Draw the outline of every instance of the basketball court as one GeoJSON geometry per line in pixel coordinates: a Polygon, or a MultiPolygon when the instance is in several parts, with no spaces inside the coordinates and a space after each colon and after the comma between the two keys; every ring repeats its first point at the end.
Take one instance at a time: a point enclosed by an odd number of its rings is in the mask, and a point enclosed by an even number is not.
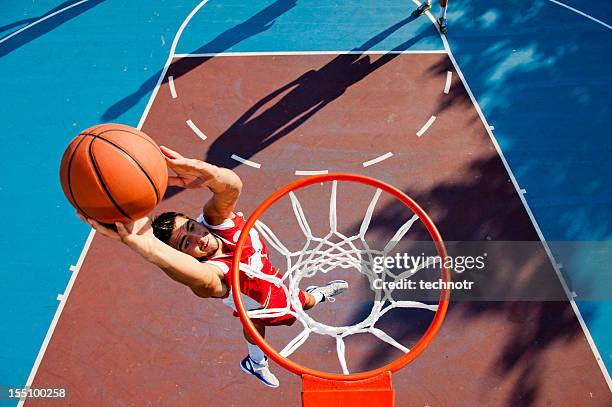
{"type": "MultiPolygon", "coordinates": [[[[146,81],[150,87],[138,127],[159,143],[189,156],[235,170],[245,184],[238,208],[248,216],[265,198],[284,185],[309,175],[342,172],[366,175],[396,186],[426,210],[446,242],[529,242],[528,259],[501,255],[483,287],[492,293],[483,300],[451,300],[443,325],[427,349],[417,359],[392,375],[396,406],[610,405],[610,376],[555,256],[548,245],[529,204],[527,192],[519,182],[500,145],[447,40],[435,28],[436,3],[430,15],[416,19],[409,14],[412,4],[406,4],[403,16],[394,2],[384,16],[390,21],[344,48],[327,48],[319,33],[303,33],[307,51],[298,51],[290,40],[269,51],[269,38],[257,42],[257,33],[294,8],[306,7],[291,24],[313,17],[315,6],[283,2],[262,2],[260,10],[230,32],[212,33],[206,45],[199,44],[197,24],[219,24],[221,14],[234,7],[237,15],[252,13],[238,5],[203,1],[186,11],[163,68],[146,81]],[[509,299],[503,292],[520,292],[539,286],[549,295],[544,299],[509,299]],[[239,38],[255,37],[242,48],[239,38]]],[[[282,386],[270,390],[240,371],[238,364],[246,352],[240,322],[218,301],[199,299],[122,245],[91,232],[71,275],[26,384],[34,388],[67,388],[70,396],[66,401],[27,399],[25,405],[157,405],[300,406],[301,379],[277,365],[272,366],[282,386]]],[[[374,369],[397,357],[397,352],[370,339],[354,339],[354,367],[360,371],[374,369]]],[[[177,209],[196,218],[207,196],[204,191],[170,188],[154,214],[177,209]]],[[[317,370],[339,371],[334,345],[317,339],[296,354],[294,360],[317,370]]],[[[348,230],[358,228],[368,202],[340,184],[337,199],[338,217],[348,230]]],[[[315,230],[326,226],[330,190],[322,187],[299,196],[315,230]]],[[[359,296],[367,295],[356,279],[355,290],[312,315],[331,321],[339,314],[360,317],[359,296]]],[[[383,202],[372,229],[374,234],[392,235],[402,223],[406,208],[391,200],[383,202]]],[[[427,316],[398,314],[385,322],[386,332],[397,340],[411,342],[427,316]]],[[[290,205],[281,205],[266,212],[265,222],[280,223],[278,234],[289,240],[296,236],[282,229],[281,219],[294,219],[290,205]]],[[[295,328],[270,328],[267,339],[280,349],[295,336],[295,328]]],[[[115,103],[100,115],[107,121],[125,106],[115,103]]],[[[413,232],[418,237],[428,236],[417,226],[413,232]]]]}

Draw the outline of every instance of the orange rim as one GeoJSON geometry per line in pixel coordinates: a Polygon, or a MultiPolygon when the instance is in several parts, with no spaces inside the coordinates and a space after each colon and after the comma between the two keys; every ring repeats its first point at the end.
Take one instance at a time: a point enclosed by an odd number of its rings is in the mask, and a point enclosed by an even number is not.
{"type": "MultiPolygon", "coordinates": [[[[450,295],[449,290],[441,290],[439,305],[433,319],[424,335],[409,352],[388,364],[376,369],[360,373],[344,374],[324,372],[309,368],[294,362],[282,356],[261,337],[249,317],[243,303],[240,293],[239,266],[244,243],[255,223],[268,208],[291,191],[317,183],[335,181],[347,181],[365,184],[383,190],[398,199],[413,211],[425,225],[435,245],[439,256],[443,259],[447,257],[447,252],[442,237],[432,221],[423,209],[413,200],[402,191],[384,182],[362,175],[346,173],[332,173],[306,177],[286,185],[271,195],[260,204],[246,222],[236,246],[236,250],[234,255],[231,275],[232,295],[241,321],[251,337],[264,352],[277,363],[297,375],[307,374],[318,377],[331,380],[359,380],[372,377],[387,371],[394,372],[402,368],[412,361],[422,353],[432,341],[441,326],[447,311],[450,295]]],[[[442,281],[450,282],[450,271],[442,261],[442,281]]]]}

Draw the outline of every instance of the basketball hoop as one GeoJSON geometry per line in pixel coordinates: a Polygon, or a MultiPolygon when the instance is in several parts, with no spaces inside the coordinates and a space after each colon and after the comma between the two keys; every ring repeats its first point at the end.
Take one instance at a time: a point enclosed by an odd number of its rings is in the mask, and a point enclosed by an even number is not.
{"type": "MultiPolygon", "coordinates": [[[[391,385],[391,373],[401,369],[421,354],[431,342],[440,328],[446,313],[449,301],[449,290],[441,290],[438,305],[432,306],[410,301],[392,301],[387,293],[379,303],[376,312],[372,311],[371,319],[356,327],[332,327],[316,322],[306,315],[293,292],[299,291],[297,284],[302,276],[292,279],[287,288],[282,278],[259,275],[254,276],[282,285],[287,293],[288,303],[295,311],[286,309],[247,311],[240,296],[240,261],[244,244],[252,228],[256,228],[269,244],[288,258],[288,273],[308,273],[310,265],[318,258],[322,259],[315,267],[328,266],[332,268],[340,262],[355,262],[360,255],[352,242],[363,241],[367,250],[371,251],[363,239],[378,199],[383,191],[400,201],[415,215],[398,230],[391,241],[399,241],[407,232],[415,221],[420,220],[426,228],[440,258],[445,259],[447,252],[441,236],[434,224],[422,208],[402,191],[386,183],[366,176],[347,173],[332,173],[302,178],[281,188],[262,202],[248,219],[236,245],[231,276],[232,294],[241,321],[249,335],[270,358],[286,369],[302,377],[303,381],[303,405],[353,405],[336,403],[341,400],[346,403],[368,396],[368,406],[393,406],[393,391],[391,385]],[[344,337],[359,332],[368,332],[405,352],[402,356],[383,366],[366,372],[349,373],[344,358],[344,337]],[[336,229],[336,193],[338,181],[365,184],[376,189],[363,221],[358,235],[349,237],[340,234],[336,229]],[[380,316],[394,307],[429,309],[436,312],[423,337],[409,350],[374,326],[380,316]],[[336,337],[337,351],[344,374],[319,371],[299,364],[286,357],[304,343],[311,331],[336,337]],[[290,252],[266,225],[259,221],[264,212],[280,199],[289,195],[299,224],[307,239],[307,243],[302,252],[290,252]],[[330,204],[330,233],[324,238],[313,237],[298,200],[293,191],[315,184],[333,182],[330,204]],[[259,334],[250,318],[277,316],[283,313],[292,313],[306,327],[305,331],[293,340],[280,353],[272,347],[259,334]],[[338,236],[343,240],[339,243],[331,243],[331,236],[338,236]],[[391,301],[391,305],[383,307],[384,301],[391,301]],[[315,244],[315,248],[308,248],[311,241],[315,244]],[[295,256],[295,265],[289,256],[295,256]],[[307,325],[302,318],[310,319],[307,325]],[[335,255],[342,256],[339,261],[335,255]]],[[[446,282],[450,281],[450,270],[441,262],[441,279],[446,282]]]]}

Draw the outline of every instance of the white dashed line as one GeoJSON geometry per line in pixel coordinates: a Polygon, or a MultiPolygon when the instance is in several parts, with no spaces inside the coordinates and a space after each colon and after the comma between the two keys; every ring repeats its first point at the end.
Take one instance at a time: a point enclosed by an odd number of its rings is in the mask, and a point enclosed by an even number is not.
{"type": "Polygon", "coordinates": [[[449,71],[447,73],[446,83],[444,89],[444,93],[447,94],[448,94],[450,89],[452,78],[452,73],[453,72],[449,71]]]}
{"type": "Polygon", "coordinates": [[[328,170],[296,170],[295,173],[295,175],[301,176],[320,175],[328,174],[328,170]]]}
{"type": "Polygon", "coordinates": [[[389,152],[380,156],[370,160],[362,163],[363,167],[367,167],[373,165],[389,158],[393,156],[393,152],[389,152]]]}
{"type": "Polygon", "coordinates": [[[429,128],[434,122],[436,120],[436,116],[434,116],[432,115],[429,119],[423,126],[416,134],[419,137],[421,137],[429,128]]]}
{"type": "Polygon", "coordinates": [[[207,136],[194,124],[192,120],[191,121],[190,119],[186,121],[186,123],[192,130],[195,134],[203,140],[207,140],[207,136]]]}
{"type": "Polygon", "coordinates": [[[232,154],[231,158],[239,162],[252,167],[255,168],[259,169],[261,166],[261,164],[248,160],[234,154],[232,154]]]}
{"type": "Polygon", "coordinates": [[[168,79],[170,91],[173,99],[177,99],[177,95],[174,83],[174,78],[173,76],[169,76],[168,79]]]}

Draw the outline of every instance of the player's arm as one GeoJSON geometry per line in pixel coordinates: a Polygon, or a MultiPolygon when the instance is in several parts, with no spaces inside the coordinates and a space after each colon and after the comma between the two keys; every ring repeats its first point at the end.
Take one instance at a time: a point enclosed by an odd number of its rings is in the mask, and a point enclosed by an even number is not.
{"type": "Polygon", "coordinates": [[[187,286],[197,295],[204,298],[213,297],[222,297],[228,290],[223,281],[223,271],[211,265],[198,262],[195,258],[176,250],[160,241],[154,236],[148,218],[144,218],[130,224],[116,223],[117,231],[109,229],[90,219],[86,221],[103,235],[122,242],[138,253],[148,261],[162,269],[170,278],[187,286]]]}
{"type": "Polygon", "coordinates": [[[214,195],[205,204],[203,210],[203,214],[206,220],[209,224],[216,225],[223,223],[226,219],[231,218],[242,189],[242,182],[236,173],[229,169],[216,166],[200,160],[185,158],[180,154],[166,147],[161,146],[161,150],[165,156],[168,165],[177,175],[169,177],[169,185],[178,186],[184,188],[197,188],[208,187],[214,195]]]}
{"type": "Polygon", "coordinates": [[[197,295],[204,298],[213,297],[221,297],[226,294],[227,288],[223,280],[223,272],[217,267],[204,263],[199,262],[194,258],[167,245],[162,243],[158,240],[154,246],[153,250],[145,258],[150,262],[158,266],[171,278],[187,286],[197,295]]]}

